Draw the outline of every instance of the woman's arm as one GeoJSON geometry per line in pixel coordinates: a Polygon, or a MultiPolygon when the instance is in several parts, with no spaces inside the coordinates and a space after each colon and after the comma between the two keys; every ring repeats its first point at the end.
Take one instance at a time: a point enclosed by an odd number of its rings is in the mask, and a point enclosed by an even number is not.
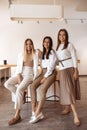
{"type": "Polygon", "coordinates": [[[77,59],[76,50],[74,46],[72,45],[74,44],[70,44],[69,51],[70,49],[71,56],[73,61],[74,69],[74,74],[73,75],[75,80],[77,80],[79,76],[78,71],[78,63],[77,59]]]}
{"type": "Polygon", "coordinates": [[[74,68],[74,74],[73,75],[75,80],[77,80],[79,76],[78,71],[78,69],[76,68],[74,68]]]}
{"type": "Polygon", "coordinates": [[[21,52],[18,56],[17,61],[17,65],[15,75],[16,75],[22,72],[23,62],[23,56],[21,52]]]}
{"type": "Polygon", "coordinates": [[[36,49],[38,50],[38,55],[41,60],[42,58],[42,51],[40,49],[36,49]]]}
{"type": "Polygon", "coordinates": [[[69,48],[68,48],[70,52],[73,62],[74,69],[75,68],[79,67],[78,66],[78,64],[77,57],[76,50],[73,44],[70,43],[69,46],[69,48]]]}
{"type": "Polygon", "coordinates": [[[52,51],[50,56],[49,57],[49,63],[47,67],[47,71],[44,76],[46,78],[51,75],[54,69],[55,69],[57,58],[56,60],[56,55],[54,51],[52,51]]]}
{"type": "Polygon", "coordinates": [[[50,76],[55,68],[56,64],[56,59],[57,61],[56,56],[56,55],[54,51],[52,51],[52,53],[49,58],[49,65],[47,66],[47,70],[43,78],[40,83],[42,84],[47,78],[48,77],[50,76]]]}

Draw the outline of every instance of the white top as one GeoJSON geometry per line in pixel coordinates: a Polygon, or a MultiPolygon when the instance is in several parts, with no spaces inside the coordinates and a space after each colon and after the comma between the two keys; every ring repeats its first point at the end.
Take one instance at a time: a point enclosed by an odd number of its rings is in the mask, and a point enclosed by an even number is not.
{"type": "Polygon", "coordinates": [[[61,61],[61,62],[59,62],[59,68],[60,70],[66,69],[66,68],[74,67],[75,68],[77,67],[77,55],[76,55],[76,50],[75,47],[73,46],[73,44],[69,43],[68,46],[66,49],[63,49],[64,44],[60,44],[60,46],[59,46],[58,50],[56,52],[58,60],[61,61]],[[67,59],[67,58],[71,58],[71,59],[67,59]],[[64,60],[64,59],[67,59],[67,60],[64,60]],[[64,61],[61,61],[61,60],[64,60],[64,61]],[[62,62],[62,64],[61,63],[62,62]],[[62,49],[63,49],[63,50],[62,49]]]}
{"type": "MultiPolygon", "coordinates": [[[[18,73],[22,73],[23,65],[23,54],[21,53],[19,53],[17,62],[17,66],[15,75],[20,74],[18,73]]],[[[37,77],[38,73],[38,61],[39,59],[38,54],[38,50],[36,50],[36,52],[34,56],[34,64],[33,69],[34,75],[33,80],[37,77]]]]}
{"type": "Polygon", "coordinates": [[[47,68],[47,70],[44,76],[45,77],[47,77],[52,74],[53,70],[54,70],[56,65],[56,59],[57,61],[56,56],[56,54],[54,50],[51,50],[51,54],[49,54],[49,59],[46,59],[46,56],[45,59],[42,59],[41,66],[43,68],[47,68]]]}

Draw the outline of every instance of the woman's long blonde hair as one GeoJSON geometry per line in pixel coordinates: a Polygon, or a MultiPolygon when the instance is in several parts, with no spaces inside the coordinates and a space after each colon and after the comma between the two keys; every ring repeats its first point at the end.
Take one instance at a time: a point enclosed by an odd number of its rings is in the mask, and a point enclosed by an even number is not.
{"type": "Polygon", "coordinates": [[[35,51],[33,41],[29,38],[25,40],[24,45],[24,52],[23,55],[25,63],[26,62],[29,55],[31,55],[27,53],[26,49],[26,45],[28,41],[30,41],[32,45],[32,54],[31,52],[32,57],[34,57],[35,51]]]}

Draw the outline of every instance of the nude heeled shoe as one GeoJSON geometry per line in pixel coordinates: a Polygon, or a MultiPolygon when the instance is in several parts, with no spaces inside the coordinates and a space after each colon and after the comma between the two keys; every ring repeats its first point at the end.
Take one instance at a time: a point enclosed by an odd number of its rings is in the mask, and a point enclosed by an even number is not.
{"type": "Polygon", "coordinates": [[[74,118],[74,124],[79,127],[81,124],[80,120],[76,121],[75,120],[74,118]]]}

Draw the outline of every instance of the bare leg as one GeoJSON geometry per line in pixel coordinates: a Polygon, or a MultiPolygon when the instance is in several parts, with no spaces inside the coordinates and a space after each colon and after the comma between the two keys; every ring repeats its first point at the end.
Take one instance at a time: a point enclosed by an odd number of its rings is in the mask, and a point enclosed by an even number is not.
{"type": "Polygon", "coordinates": [[[15,114],[14,118],[19,118],[20,114],[20,109],[17,109],[15,114]]]}
{"type": "Polygon", "coordinates": [[[73,110],[74,120],[74,124],[78,126],[80,126],[80,121],[78,117],[78,114],[77,113],[75,104],[71,104],[72,112],[73,110]]]}

